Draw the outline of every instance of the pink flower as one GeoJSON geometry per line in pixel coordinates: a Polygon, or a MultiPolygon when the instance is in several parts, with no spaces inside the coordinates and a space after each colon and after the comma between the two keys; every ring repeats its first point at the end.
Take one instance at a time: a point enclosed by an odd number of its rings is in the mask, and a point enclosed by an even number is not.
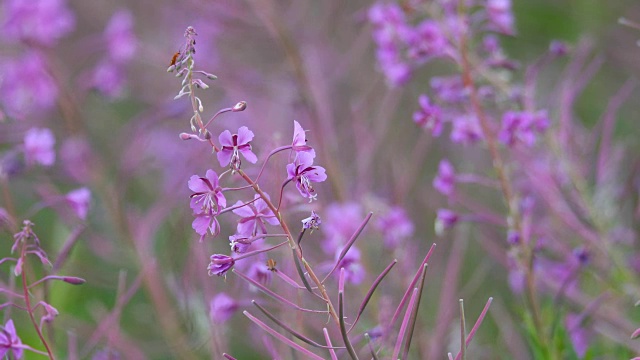
{"type": "MultiPolygon", "coordinates": [[[[337,269],[344,268],[345,270],[345,281],[351,282],[353,284],[358,285],[363,281],[366,274],[364,268],[360,262],[361,256],[360,251],[354,246],[352,246],[347,253],[340,262],[337,269]]],[[[338,248],[335,254],[335,260],[337,260],[342,250],[341,248],[338,248]]],[[[339,275],[339,272],[335,272],[334,275],[339,275]]]]}
{"type": "Polygon", "coordinates": [[[38,163],[44,166],[49,166],[53,165],[55,158],[55,153],[53,149],[55,143],[55,139],[51,130],[44,128],[31,128],[26,133],[24,138],[25,156],[27,164],[31,165],[38,163]]]}
{"type": "Polygon", "coordinates": [[[192,227],[200,236],[200,241],[203,241],[208,231],[215,237],[219,234],[220,230],[220,225],[216,218],[213,214],[205,213],[201,213],[199,214],[195,214],[195,218],[192,223],[192,227]]]}
{"type": "Polygon", "coordinates": [[[444,195],[448,197],[454,194],[455,188],[456,176],[454,168],[448,160],[442,159],[438,167],[438,172],[436,176],[433,181],[433,187],[439,192],[444,195]]]}
{"type": "Polygon", "coordinates": [[[235,260],[231,257],[226,255],[220,254],[215,254],[210,256],[210,263],[207,268],[209,276],[216,275],[221,276],[225,274],[235,264],[235,260]]]}
{"type": "Polygon", "coordinates": [[[438,137],[442,131],[442,126],[441,111],[439,107],[430,103],[428,96],[423,94],[419,96],[418,102],[419,100],[420,109],[413,113],[413,118],[414,122],[420,126],[425,129],[430,129],[434,137],[438,137]]]}
{"type": "Polygon", "coordinates": [[[257,161],[257,157],[251,150],[250,141],[254,138],[254,133],[245,126],[243,126],[238,129],[238,133],[233,135],[227,130],[223,131],[219,136],[219,140],[221,145],[221,149],[217,154],[218,161],[223,168],[231,164],[232,169],[239,169],[241,164],[239,154],[242,154],[245,159],[250,162],[255,164],[257,161]]]}
{"type": "Polygon", "coordinates": [[[258,234],[267,234],[265,223],[276,226],[280,223],[273,213],[268,207],[265,201],[256,194],[254,198],[256,200],[243,206],[243,201],[238,201],[233,207],[240,206],[232,211],[234,213],[242,218],[238,221],[237,229],[238,234],[249,236],[254,236],[258,234]]]}
{"type": "Polygon", "coordinates": [[[137,46],[137,40],[133,32],[133,24],[134,20],[132,14],[126,10],[119,10],[113,14],[103,33],[108,45],[108,54],[112,60],[119,63],[128,61],[133,57],[137,46]]]}
{"type": "Polygon", "coordinates": [[[402,207],[394,206],[376,222],[377,228],[382,231],[384,238],[384,245],[389,248],[401,246],[401,242],[413,235],[414,227],[406,212],[402,207]]]}
{"type": "Polygon", "coordinates": [[[3,25],[4,34],[7,38],[22,41],[26,43],[30,43],[34,42],[46,46],[54,46],[58,40],[74,29],[75,23],[75,19],[73,13],[67,8],[65,0],[7,0],[4,5],[4,15],[5,21],[3,25]]]}
{"type": "Polygon", "coordinates": [[[478,119],[474,116],[468,115],[463,115],[457,117],[453,119],[453,128],[449,138],[456,143],[471,144],[476,142],[484,138],[478,119]]]}
{"type": "Polygon", "coordinates": [[[35,111],[51,108],[56,102],[58,95],[58,89],[55,81],[48,72],[45,58],[36,51],[29,51],[23,56],[11,61],[1,62],[3,79],[0,83],[0,98],[3,108],[9,116],[20,119],[35,111]]]}
{"type": "Polygon", "coordinates": [[[210,302],[210,317],[213,322],[217,324],[221,324],[225,322],[230,319],[233,314],[238,310],[239,306],[237,302],[232,298],[225,293],[220,293],[213,298],[210,302]]]}
{"type": "Polygon", "coordinates": [[[118,98],[123,92],[125,88],[125,75],[123,69],[113,61],[109,59],[106,59],[97,64],[90,76],[91,76],[88,86],[97,90],[105,96],[112,99],[118,98]]]}
{"type": "Polygon", "coordinates": [[[74,212],[81,220],[85,220],[89,209],[91,197],[91,193],[88,189],[83,187],[72,191],[68,193],[65,197],[66,201],[70,205],[74,212]]]}
{"type": "Polygon", "coordinates": [[[311,182],[322,182],[326,180],[327,176],[323,167],[317,166],[313,166],[313,158],[311,154],[307,152],[300,152],[294,162],[287,165],[288,180],[295,181],[297,189],[303,197],[311,199],[310,201],[314,200],[317,196],[311,182]]]}
{"type": "Polygon", "coordinates": [[[209,168],[206,173],[206,177],[200,177],[196,175],[192,175],[188,183],[189,189],[195,192],[191,196],[190,206],[195,214],[217,215],[221,209],[226,207],[226,199],[223,194],[219,182],[217,173],[209,168]]]}
{"type": "Polygon", "coordinates": [[[292,148],[296,153],[305,152],[310,154],[311,158],[315,158],[316,154],[314,149],[306,144],[307,140],[306,139],[306,135],[305,131],[298,122],[294,120],[294,132],[292,144],[292,148]]]}
{"type": "Polygon", "coordinates": [[[23,346],[21,341],[17,334],[13,321],[10,319],[0,330],[0,358],[4,358],[9,351],[11,350],[14,356],[19,359],[22,358],[23,352],[23,346]]]}

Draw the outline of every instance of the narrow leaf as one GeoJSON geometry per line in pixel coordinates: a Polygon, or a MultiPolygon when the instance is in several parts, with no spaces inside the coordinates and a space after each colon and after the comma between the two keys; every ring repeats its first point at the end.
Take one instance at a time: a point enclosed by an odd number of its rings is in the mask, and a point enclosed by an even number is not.
{"type": "Polygon", "coordinates": [[[323,358],[304,348],[276,331],[255,317],[251,315],[247,310],[242,313],[261,328],[273,336],[280,341],[294,349],[304,354],[313,359],[323,360],[323,358]]]}

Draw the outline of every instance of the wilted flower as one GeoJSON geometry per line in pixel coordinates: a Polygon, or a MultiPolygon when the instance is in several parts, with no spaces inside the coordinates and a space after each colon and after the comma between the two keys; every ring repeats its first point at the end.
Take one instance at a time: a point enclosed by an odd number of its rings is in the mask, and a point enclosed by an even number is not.
{"type": "Polygon", "coordinates": [[[209,276],[216,275],[221,276],[225,274],[235,264],[235,260],[231,257],[226,255],[220,254],[215,254],[210,257],[211,261],[207,268],[209,276]]]}
{"type": "Polygon", "coordinates": [[[314,229],[318,230],[322,222],[320,217],[315,211],[311,211],[311,216],[306,218],[301,221],[304,229],[310,229],[313,231],[314,229]]]}

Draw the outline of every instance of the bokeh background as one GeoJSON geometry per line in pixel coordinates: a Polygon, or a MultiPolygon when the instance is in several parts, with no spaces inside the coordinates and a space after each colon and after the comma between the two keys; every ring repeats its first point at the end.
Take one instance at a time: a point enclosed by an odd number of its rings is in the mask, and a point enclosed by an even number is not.
{"type": "MultiPolygon", "coordinates": [[[[95,356],[126,359],[217,358],[225,351],[240,359],[267,359],[263,335],[239,311],[223,324],[210,320],[209,301],[220,292],[233,294],[242,309],[250,307],[249,300],[262,297],[233,275],[223,278],[206,276],[209,253],[229,253],[226,237],[233,232],[234,222],[223,223],[223,235],[200,244],[192,228],[187,179],[218,165],[214,155],[198,141],[181,141],[177,134],[189,130],[190,107],[186,99],[172,100],[180,88],[179,80],[166,71],[173,54],[182,47],[184,29],[191,24],[197,31],[197,67],[219,76],[201,96],[205,106],[205,117],[244,99],[248,110],[219,118],[213,135],[245,125],[255,131],[254,150],[261,160],[273,148],[290,142],[293,119],[302,123],[330,179],[317,187],[320,198],[313,205],[321,214],[331,206],[354,205],[359,219],[372,210],[374,219],[359,241],[367,284],[395,257],[401,269],[392,284],[402,284],[434,242],[439,245],[430,263],[414,355],[440,359],[457,346],[457,300],[464,297],[468,318],[475,320],[490,295],[494,298],[493,308],[473,342],[474,359],[533,359],[521,327],[523,300],[510,289],[504,258],[507,250],[503,231],[486,231],[465,222],[439,237],[433,232],[436,210],[448,204],[431,186],[440,159],[447,157],[462,171],[481,171],[492,165],[485,152],[452,144],[445,138],[434,139],[410,120],[420,94],[428,90],[430,76],[451,73],[453,67],[437,63],[420,68],[406,86],[389,87],[377,67],[367,11],[372,1],[69,1],[65,3],[76,21],[72,30],[52,46],[26,44],[0,33],[0,59],[7,64],[34,47],[46,58],[58,91],[55,103],[28,111],[20,120],[5,111],[0,127],[0,138],[5,154],[18,147],[26,130],[34,126],[51,128],[56,137],[56,164],[50,168],[29,169],[6,180],[2,208],[11,197],[16,218],[31,216],[44,247],[53,259],[73,230],[82,232],[60,272],[83,277],[88,283],[78,287],[51,283],[47,297],[61,314],[47,330],[60,358],[95,356]],[[117,73],[96,81],[95,70],[109,55],[103,31],[115,12],[130,13],[136,45],[134,54],[118,65],[117,73]],[[384,249],[375,217],[395,205],[403,207],[416,227],[413,236],[396,250],[384,249]],[[55,205],[33,212],[35,205],[84,185],[92,191],[90,211],[85,222],[72,217],[67,207],[55,205]]],[[[524,64],[533,62],[555,39],[587,48],[590,58],[602,58],[602,65],[576,101],[575,114],[588,130],[596,125],[614,92],[628,79],[640,74],[639,31],[618,24],[619,17],[640,20],[640,4],[633,0],[513,1],[517,35],[501,37],[508,56],[524,64]]],[[[614,139],[639,154],[637,91],[620,110],[614,139]]],[[[630,357],[639,346],[601,337],[594,340],[602,349],[595,358],[630,357]]],[[[541,103],[549,102],[568,58],[553,64],[540,76],[541,103]]],[[[38,348],[39,342],[24,313],[5,310],[4,319],[13,318],[23,342],[38,348]]],[[[387,285],[371,307],[368,326],[384,311],[384,302],[397,297],[402,287],[387,285]]],[[[283,179],[285,159],[277,159],[267,168],[274,175],[266,178],[263,187],[275,195],[283,179]]],[[[319,264],[330,259],[317,244],[323,237],[322,229],[306,240],[311,259],[319,264]]],[[[467,192],[498,212],[502,205],[499,196],[470,187],[467,192]]],[[[307,204],[298,204],[286,215],[292,224],[306,216],[307,204]]],[[[293,270],[287,251],[273,255],[283,269],[293,270]]],[[[21,72],[5,65],[0,71],[6,103],[8,72],[21,72]]],[[[4,230],[1,253],[8,256],[12,237],[4,230]]],[[[352,293],[354,310],[367,285],[352,293]]],[[[13,283],[8,266],[3,267],[3,284],[13,283]]],[[[639,324],[640,314],[630,311],[630,321],[639,324]]],[[[9,1],[5,0],[0,18],[5,19],[9,1]]],[[[302,321],[293,314],[282,314],[292,322],[302,321]]],[[[28,352],[24,358],[40,358],[28,352]]]]}

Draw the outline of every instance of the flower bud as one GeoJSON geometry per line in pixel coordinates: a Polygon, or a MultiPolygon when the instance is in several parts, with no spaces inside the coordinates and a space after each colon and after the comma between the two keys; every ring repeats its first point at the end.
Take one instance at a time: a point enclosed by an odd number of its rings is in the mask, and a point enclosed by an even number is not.
{"type": "Polygon", "coordinates": [[[86,281],[86,280],[82,278],[69,276],[65,276],[61,279],[65,282],[74,285],[81,285],[87,282],[86,281]]]}
{"type": "Polygon", "coordinates": [[[247,105],[248,104],[244,101],[240,101],[235,105],[234,106],[232,109],[233,112],[238,112],[243,111],[246,109],[247,105]]]}
{"type": "Polygon", "coordinates": [[[183,133],[185,132],[179,134],[180,138],[180,139],[184,140],[188,140],[192,139],[192,135],[187,133],[183,133]]]}

